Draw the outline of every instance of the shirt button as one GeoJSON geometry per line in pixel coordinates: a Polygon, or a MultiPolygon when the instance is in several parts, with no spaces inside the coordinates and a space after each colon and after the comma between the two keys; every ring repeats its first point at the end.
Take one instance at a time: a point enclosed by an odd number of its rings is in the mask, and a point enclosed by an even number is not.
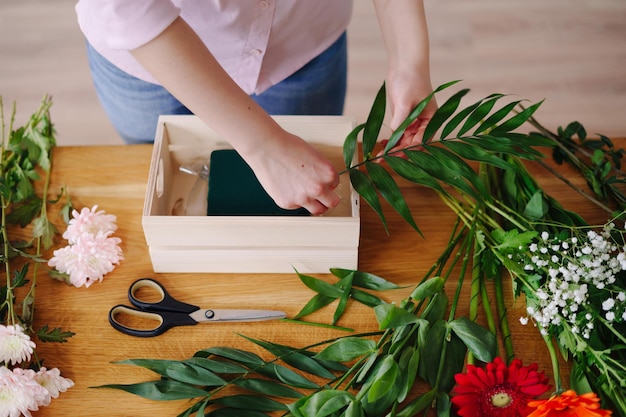
{"type": "Polygon", "coordinates": [[[265,0],[258,2],[259,9],[267,9],[269,6],[269,2],[265,0]]]}
{"type": "Polygon", "coordinates": [[[249,52],[253,55],[260,55],[262,54],[262,50],[260,49],[253,49],[249,52]]]}

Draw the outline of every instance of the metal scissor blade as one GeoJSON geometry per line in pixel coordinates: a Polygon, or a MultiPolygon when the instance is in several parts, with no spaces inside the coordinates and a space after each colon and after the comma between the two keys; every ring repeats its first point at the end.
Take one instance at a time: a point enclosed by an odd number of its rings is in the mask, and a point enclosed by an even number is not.
{"type": "Polygon", "coordinates": [[[252,310],[230,309],[200,309],[190,314],[189,316],[198,322],[244,322],[259,321],[281,319],[286,317],[286,313],[281,311],[271,310],[252,310]]]}

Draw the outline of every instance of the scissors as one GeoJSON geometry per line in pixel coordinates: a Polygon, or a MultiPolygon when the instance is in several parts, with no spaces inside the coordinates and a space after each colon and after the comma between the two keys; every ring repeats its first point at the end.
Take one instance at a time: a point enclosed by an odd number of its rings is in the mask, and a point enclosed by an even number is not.
{"type": "Polygon", "coordinates": [[[112,308],[109,313],[109,322],[117,330],[126,334],[138,337],[153,337],[161,334],[175,326],[192,325],[202,322],[250,322],[285,318],[286,314],[282,311],[268,310],[220,309],[201,309],[197,306],[178,301],[167,292],[164,286],[157,281],[149,278],[140,278],[129,287],[128,296],[130,302],[135,308],[122,305],[118,305],[112,308]],[[139,317],[143,322],[147,321],[159,323],[155,327],[147,329],[140,329],[126,325],[119,321],[117,317],[121,315],[139,317]],[[159,295],[158,301],[148,301],[140,299],[136,295],[138,290],[147,287],[159,295]]]}

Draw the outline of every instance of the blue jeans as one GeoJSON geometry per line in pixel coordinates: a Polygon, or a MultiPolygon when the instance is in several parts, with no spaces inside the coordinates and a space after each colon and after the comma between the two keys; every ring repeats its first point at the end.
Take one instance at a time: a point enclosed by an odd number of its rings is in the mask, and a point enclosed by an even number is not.
{"type": "MultiPolygon", "coordinates": [[[[104,58],[87,42],[88,58],[93,80],[98,97],[108,117],[126,144],[149,143],[154,141],[158,116],[168,114],[192,114],[186,107],[161,86],[138,79],[121,70],[104,58]]],[[[271,115],[340,115],[343,111],[346,90],[347,68],[347,41],[345,32],[333,45],[291,76],[258,95],[254,94],[250,96],[271,115]]]]}

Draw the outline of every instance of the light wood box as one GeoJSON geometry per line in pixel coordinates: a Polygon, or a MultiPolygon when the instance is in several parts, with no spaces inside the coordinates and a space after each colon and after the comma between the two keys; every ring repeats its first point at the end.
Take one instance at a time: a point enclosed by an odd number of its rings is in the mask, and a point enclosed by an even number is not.
{"type": "MultiPolygon", "coordinates": [[[[180,213],[198,178],[180,171],[181,165],[197,157],[208,162],[212,150],[231,147],[196,116],[160,116],[151,161],[142,219],[142,224],[152,263],[155,272],[186,272],[191,273],[212,272],[293,273],[294,269],[304,273],[326,273],[333,267],[357,269],[360,224],[358,195],[353,189],[347,175],[341,175],[337,191],[341,199],[340,205],[321,216],[223,216],[189,215],[180,213]]],[[[343,141],[356,124],[353,118],[342,116],[276,116],[275,120],[288,131],[301,137],[315,146],[329,158],[340,173],[344,168],[342,152],[343,141]]]]}

